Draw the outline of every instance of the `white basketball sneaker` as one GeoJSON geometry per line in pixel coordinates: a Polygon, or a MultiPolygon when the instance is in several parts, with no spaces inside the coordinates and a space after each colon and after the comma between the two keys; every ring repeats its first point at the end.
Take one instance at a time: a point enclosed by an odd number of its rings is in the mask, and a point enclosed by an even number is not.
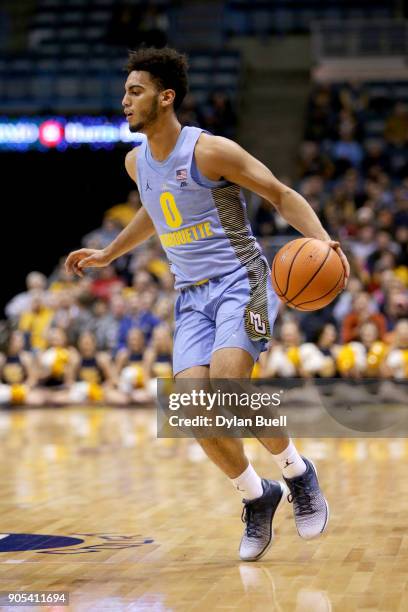
{"type": "Polygon", "coordinates": [[[323,533],[327,526],[329,517],[329,506],[320,488],[315,467],[313,463],[304,457],[302,458],[306,465],[306,471],[301,475],[290,479],[284,478],[290,492],[287,498],[289,503],[293,503],[293,508],[296,525],[299,535],[305,539],[311,539],[318,536],[323,533]]]}
{"type": "Polygon", "coordinates": [[[284,487],[282,483],[272,480],[262,479],[263,495],[260,497],[249,501],[243,500],[244,506],[242,514],[242,520],[246,525],[244,533],[240,544],[239,553],[241,560],[246,561],[257,561],[265,554],[271,545],[273,540],[273,530],[272,523],[274,515],[283,497],[284,487]]]}

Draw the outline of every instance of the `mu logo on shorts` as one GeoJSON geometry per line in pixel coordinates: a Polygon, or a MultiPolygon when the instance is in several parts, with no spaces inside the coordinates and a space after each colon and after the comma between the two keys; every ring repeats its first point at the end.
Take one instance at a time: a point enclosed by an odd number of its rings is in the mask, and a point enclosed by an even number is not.
{"type": "Polygon", "coordinates": [[[264,322],[263,322],[260,314],[258,313],[254,313],[253,311],[249,311],[249,321],[250,323],[258,334],[266,334],[266,326],[264,322]]]}

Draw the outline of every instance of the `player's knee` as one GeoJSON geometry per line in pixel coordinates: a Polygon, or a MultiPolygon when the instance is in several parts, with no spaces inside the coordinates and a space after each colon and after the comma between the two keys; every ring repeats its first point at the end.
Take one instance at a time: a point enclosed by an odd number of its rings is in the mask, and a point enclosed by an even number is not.
{"type": "Polygon", "coordinates": [[[214,379],[215,378],[223,379],[228,378],[250,378],[254,363],[254,359],[246,350],[239,348],[225,348],[214,352],[210,366],[210,378],[214,379]]]}

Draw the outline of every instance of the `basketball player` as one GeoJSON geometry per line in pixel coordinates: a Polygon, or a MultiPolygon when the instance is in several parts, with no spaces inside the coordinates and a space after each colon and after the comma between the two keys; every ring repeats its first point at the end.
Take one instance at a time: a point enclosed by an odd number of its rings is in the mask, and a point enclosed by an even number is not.
{"type": "MultiPolygon", "coordinates": [[[[277,180],[264,165],[231,140],[211,135],[196,127],[182,127],[175,115],[188,89],[186,58],[174,49],[159,49],[143,49],[130,53],[123,105],[130,130],[140,134],[140,139],[132,151],[127,154],[125,164],[129,175],[137,183],[143,206],[119,236],[103,250],[81,249],[70,254],[66,262],[67,270],[82,277],[84,268],[106,266],[157,232],[171,264],[179,294],[175,307],[175,327],[173,361],[173,373],[178,378],[250,378],[254,363],[270,338],[278,307],[278,299],[271,286],[269,266],[251,230],[240,188],[247,188],[270,202],[289,223],[305,236],[327,241],[341,256],[347,280],[349,273],[348,263],[337,242],[331,241],[315,213],[303,197],[277,180]]],[[[199,439],[208,457],[223,471],[243,497],[245,530],[240,546],[241,560],[252,561],[260,559],[272,543],[272,519],[283,496],[283,485],[279,482],[260,478],[245,455],[242,440],[233,438],[199,439]]],[[[289,488],[299,535],[307,539],[317,536],[325,530],[328,520],[328,505],[319,487],[316,471],[311,461],[299,455],[292,441],[287,439],[260,439],[271,453],[289,488]]]]}

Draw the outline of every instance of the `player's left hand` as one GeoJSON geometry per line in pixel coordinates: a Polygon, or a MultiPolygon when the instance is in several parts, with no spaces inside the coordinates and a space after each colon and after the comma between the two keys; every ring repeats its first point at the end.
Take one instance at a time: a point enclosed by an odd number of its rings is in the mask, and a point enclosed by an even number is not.
{"type": "Polygon", "coordinates": [[[341,259],[344,270],[344,281],[343,285],[342,290],[346,288],[350,274],[350,266],[348,261],[345,255],[340,246],[339,242],[331,240],[328,241],[329,246],[335,250],[341,259]]]}

